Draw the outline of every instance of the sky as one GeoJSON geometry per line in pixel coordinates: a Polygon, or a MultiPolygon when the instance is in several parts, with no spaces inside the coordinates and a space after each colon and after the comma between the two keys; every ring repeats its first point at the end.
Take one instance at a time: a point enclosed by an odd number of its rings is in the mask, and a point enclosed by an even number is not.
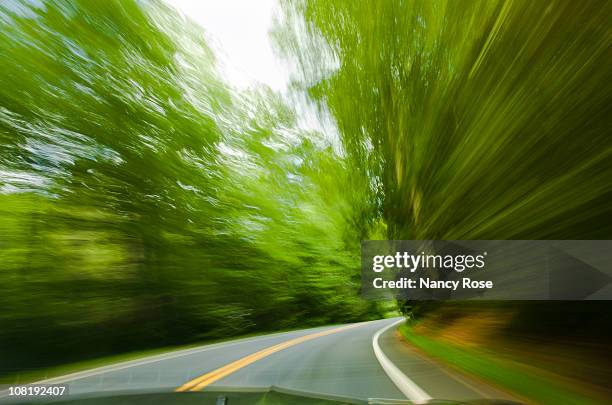
{"type": "Polygon", "coordinates": [[[219,61],[219,71],[234,87],[243,88],[249,87],[259,82],[267,85],[276,91],[284,92],[288,86],[289,78],[287,70],[274,52],[268,34],[272,26],[273,18],[279,7],[277,0],[165,0],[169,4],[203,27],[209,44],[214,51],[219,61]]]}
{"type": "Polygon", "coordinates": [[[319,131],[337,153],[342,154],[339,134],[335,123],[328,111],[319,110],[305,94],[289,93],[290,73],[284,62],[275,53],[268,33],[272,29],[275,15],[280,14],[280,7],[277,0],[164,0],[170,5],[203,27],[208,44],[214,52],[218,62],[218,71],[234,88],[243,89],[261,84],[268,85],[271,89],[288,97],[287,101],[291,103],[297,114],[297,126],[302,129],[319,131]]]}

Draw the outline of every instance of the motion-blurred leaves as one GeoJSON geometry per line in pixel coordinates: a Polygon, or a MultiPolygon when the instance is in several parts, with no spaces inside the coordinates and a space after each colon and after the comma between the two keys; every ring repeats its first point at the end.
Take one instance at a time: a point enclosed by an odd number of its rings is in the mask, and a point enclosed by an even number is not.
{"type": "Polygon", "coordinates": [[[264,88],[238,93],[223,83],[216,72],[214,58],[199,28],[160,2],[84,1],[3,2],[0,8],[0,64],[1,186],[0,203],[0,344],[1,372],[126,349],[237,334],[252,331],[357,319],[373,314],[374,306],[358,298],[358,267],[359,227],[351,225],[356,215],[352,199],[364,199],[366,194],[351,192],[349,167],[318,134],[297,129],[294,113],[279,96],[264,88]]]}

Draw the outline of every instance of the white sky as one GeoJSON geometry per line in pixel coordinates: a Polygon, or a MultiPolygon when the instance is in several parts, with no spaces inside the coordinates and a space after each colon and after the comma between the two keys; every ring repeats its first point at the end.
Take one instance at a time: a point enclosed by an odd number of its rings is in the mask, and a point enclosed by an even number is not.
{"type": "Polygon", "coordinates": [[[209,44],[215,52],[220,64],[220,73],[234,86],[240,88],[248,87],[258,82],[266,84],[274,90],[284,92],[289,82],[288,73],[281,61],[275,55],[269,39],[268,33],[272,26],[273,17],[279,7],[276,0],[165,0],[172,6],[202,26],[206,34],[209,44]]]}
{"type": "MultiPolygon", "coordinates": [[[[213,50],[219,63],[218,71],[234,88],[243,89],[261,83],[266,84],[273,90],[289,96],[290,75],[286,66],[274,53],[269,35],[275,15],[279,13],[280,7],[277,0],[164,0],[169,4],[200,25],[203,29],[209,45],[213,50]]],[[[297,124],[299,128],[320,131],[337,152],[341,150],[337,126],[328,112],[321,114],[305,94],[294,94],[288,100],[297,111],[297,124]]]]}

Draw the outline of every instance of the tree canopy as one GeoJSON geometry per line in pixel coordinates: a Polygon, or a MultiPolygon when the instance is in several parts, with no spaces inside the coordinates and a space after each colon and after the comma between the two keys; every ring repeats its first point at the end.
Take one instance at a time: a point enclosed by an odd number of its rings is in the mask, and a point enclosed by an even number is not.
{"type": "Polygon", "coordinates": [[[321,133],[299,128],[294,110],[282,97],[263,87],[238,92],[221,79],[201,28],[158,1],[4,2],[0,8],[0,63],[3,74],[0,78],[0,173],[0,243],[0,307],[0,355],[2,372],[27,365],[39,365],[139,347],[184,342],[249,332],[370,318],[378,313],[376,305],[359,299],[359,269],[360,211],[366,209],[365,194],[351,183],[351,169],[321,133]]]}

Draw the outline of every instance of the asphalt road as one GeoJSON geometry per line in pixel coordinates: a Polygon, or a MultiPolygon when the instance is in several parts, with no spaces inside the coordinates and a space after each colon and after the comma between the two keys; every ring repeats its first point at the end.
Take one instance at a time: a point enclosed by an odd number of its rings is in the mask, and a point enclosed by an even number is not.
{"type": "Polygon", "coordinates": [[[242,339],[200,347],[118,364],[49,380],[44,383],[64,383],[69,385],[70,396],[94,393],[123,392],[234,390],[238,388],[266,388],[272,386],[301,391],[336,396],[365,399],[374,398],[409,399],[421,404],[430,399],[472,400],[486,398],[509,398],[507,394],[460,375],[426,358],[400,341],[396,331],[399,318],[353,324],[315,328],[242,339]]]}

